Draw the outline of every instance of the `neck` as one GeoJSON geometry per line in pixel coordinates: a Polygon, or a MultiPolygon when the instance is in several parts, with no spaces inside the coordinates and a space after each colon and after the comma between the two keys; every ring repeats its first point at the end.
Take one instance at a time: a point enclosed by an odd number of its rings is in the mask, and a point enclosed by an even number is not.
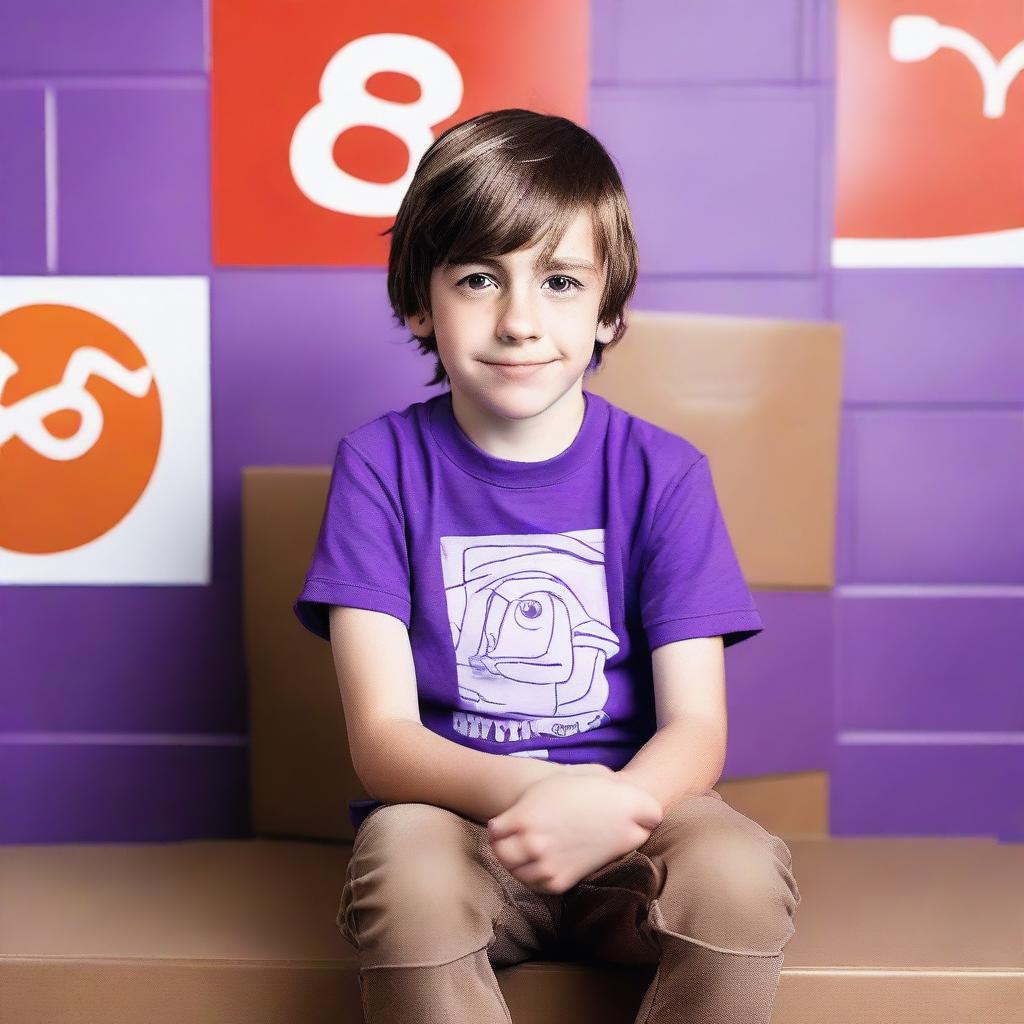
{"type": "Polygon", "coordinates": [[[493,457],[519,462],[537,462],[553,458],[570,447],[582,426],[586,405],[581,382],[545,408],[532,415],[517,417],[507,415],[473,401],[453,388],[451,394],[453,414],[459,426],[475,445],[493,457]]]}

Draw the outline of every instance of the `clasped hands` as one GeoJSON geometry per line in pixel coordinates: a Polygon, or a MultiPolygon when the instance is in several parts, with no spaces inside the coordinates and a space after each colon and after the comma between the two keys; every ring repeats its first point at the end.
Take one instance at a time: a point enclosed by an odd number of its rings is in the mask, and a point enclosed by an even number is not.
{"type": "Polygon", "coordinates": [[[661,805],[651,794],[604,765],[564,765],[565,771],[546,777],[530,785],[513,805],[488,822],[489,843],[502,864],[528,887],[540,893],[562,894],[594,871],[642,845],[664,817],[661,805]]]}

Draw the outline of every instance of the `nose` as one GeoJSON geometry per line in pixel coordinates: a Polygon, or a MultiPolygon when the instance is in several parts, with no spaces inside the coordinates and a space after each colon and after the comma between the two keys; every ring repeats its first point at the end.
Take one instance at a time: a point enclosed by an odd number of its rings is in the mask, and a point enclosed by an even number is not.
{"type": "Polygon", "coordinates": [[[535,300],[529,286],[521,288],[510,286],[506,292],[506,297],[498,312],[498,319],[496,325],[496,334],[499,340],[523,341],[537,338],[541,331],[535,300]]]}

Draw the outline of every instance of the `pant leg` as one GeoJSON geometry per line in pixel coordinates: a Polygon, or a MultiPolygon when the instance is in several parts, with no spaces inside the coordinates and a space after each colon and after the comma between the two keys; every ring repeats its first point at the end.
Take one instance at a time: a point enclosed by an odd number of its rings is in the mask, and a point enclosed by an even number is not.
{"type": "Polygon", "coordinates": [[[657,969],[636,1017],[637,1024],[673,1024],[680,1021],[711,1024],[769,1024],[784,957],[783,949],[795,930],[792,919],[801,896],[791,869],[793,857],[784,842],[726,803],[716,790],[675,803],[645,843],[639,848],[594,872],[566,894],[565,941],[581,951],[584,958],[616,963],[656,963],[657,969]]]}
{"type": "Polygon", "coordinates": [[[448,809],[421,803],[386,804],[372,811],[357,831],[337,920],[338,928],[358,952],[360,986],[365,1024],[423,1024],[505,1024],[512,1020],[494,974],[494,966],[507,966],[547,952],[555,943],[560,915],[560,897],[536,894],[507,871],[490,848],[486,827],[448,809]]]}

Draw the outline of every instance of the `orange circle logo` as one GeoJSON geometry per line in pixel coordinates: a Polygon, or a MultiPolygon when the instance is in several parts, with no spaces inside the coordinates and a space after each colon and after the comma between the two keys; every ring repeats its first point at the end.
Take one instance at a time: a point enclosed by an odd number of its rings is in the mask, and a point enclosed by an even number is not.
{"type": "Polygon", "coordinates": [[[25,554],[50,554],[78,547],[106,533],[128,514],[145,490],[154,472],[162,435],[162,407],[155,377],[141,351],[126,334],[95,313],[58,303],[21,306],[0,316],[0,510],[0,547],[25,554]]]}

